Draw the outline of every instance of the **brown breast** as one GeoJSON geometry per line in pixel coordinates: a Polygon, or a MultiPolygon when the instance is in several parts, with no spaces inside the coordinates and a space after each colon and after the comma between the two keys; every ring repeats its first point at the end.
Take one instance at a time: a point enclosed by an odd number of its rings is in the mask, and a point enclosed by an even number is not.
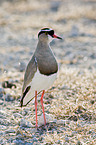
{"type": "Polygon", "coordinates": [[[56,73],[58,70],[58,65],[56,60],[50,48],[48,49],[45,50],[45,49],[42,51],[41,52],[39,48],[39,52],[38,49],[35,54],[35,55],[37,62],[37,63],[40,73],[46,75],[50,75],[56,73]],[[38,54],[37,52],[38,50],[38,54]]]}

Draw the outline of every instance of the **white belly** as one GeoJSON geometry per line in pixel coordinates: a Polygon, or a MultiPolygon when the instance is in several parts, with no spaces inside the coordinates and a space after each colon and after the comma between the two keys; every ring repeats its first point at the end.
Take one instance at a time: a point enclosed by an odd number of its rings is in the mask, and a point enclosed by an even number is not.
{"type": "Polygon", "coordinates": [[[49,76],[48,76],[41,74],[40,73],[38,69],[34,76],[32,80],[29,85],[30,87],[31,85],[31,89],[30,90],[26,95],[23,100],[23,105],[26,105],[28,101],[29,102],[33,97],[34,99],[35,91],[37,91],[37,93],[38,93],[43,90],[49,89],[51,87],[55,80],[57,75],[57,73],[53,74],[49,76]]]}

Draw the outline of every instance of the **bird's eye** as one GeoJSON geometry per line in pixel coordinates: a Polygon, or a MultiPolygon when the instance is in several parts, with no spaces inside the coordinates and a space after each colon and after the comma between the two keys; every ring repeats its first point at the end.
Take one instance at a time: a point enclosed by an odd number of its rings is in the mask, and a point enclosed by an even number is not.
{"type": "Polygon", "coordinates": [[[46,35],[48,35],[48,32],[45,32],[46,35]]]}

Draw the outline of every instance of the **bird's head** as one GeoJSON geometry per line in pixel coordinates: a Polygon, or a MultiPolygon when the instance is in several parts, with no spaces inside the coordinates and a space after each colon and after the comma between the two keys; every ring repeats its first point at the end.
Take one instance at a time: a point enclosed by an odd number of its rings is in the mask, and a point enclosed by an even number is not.
{"type": "Polygon", "coordinates": [[[52,36],[50,37],[53,38],[62,39],[62,38],[54,34],[54,30],[49,28],[44,28],[40,30],[38,34],[38,38],[41,39],[48,39],[48,36],[52,36]]]}

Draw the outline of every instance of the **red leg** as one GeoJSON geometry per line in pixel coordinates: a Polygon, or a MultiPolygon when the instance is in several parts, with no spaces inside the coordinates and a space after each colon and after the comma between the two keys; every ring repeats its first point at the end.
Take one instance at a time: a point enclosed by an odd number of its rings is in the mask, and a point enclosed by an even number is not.
{"type": "Polygon", "coordinates": [[[37,91],[35,91],[35,109],[36,121],[36,127],[38,127],[37,122],[37,91]]]}
{"type": "Polygon", "coordinates": [[[44,89],[41,96],[41,101],[40,99],[41,102],[43,114],[44,119],[44,123],[46,126],[46,121],[44,109],[43,102],[43,98],[45,91],[44,89]]]}

